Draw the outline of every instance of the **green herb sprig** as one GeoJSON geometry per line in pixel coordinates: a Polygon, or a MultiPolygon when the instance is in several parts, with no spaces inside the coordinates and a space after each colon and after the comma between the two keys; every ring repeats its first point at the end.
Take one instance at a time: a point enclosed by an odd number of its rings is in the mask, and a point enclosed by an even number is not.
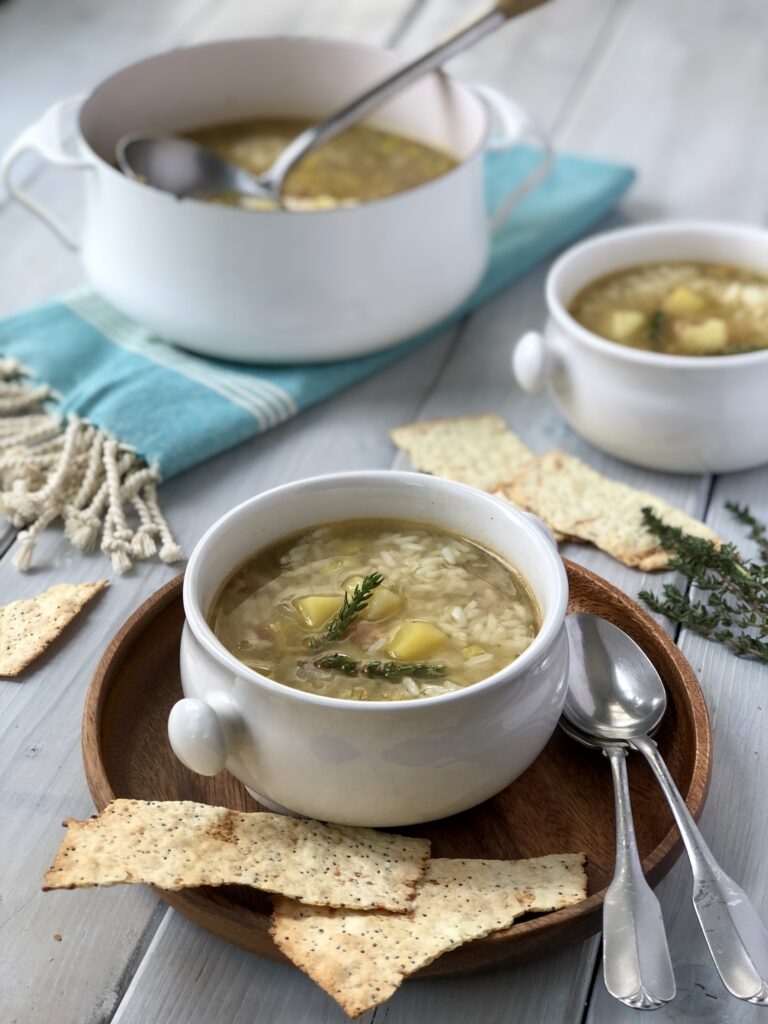
{"type": "Polygon", "coordinates": [[[666,321],[666,316],[662,310],[657,310],[652,313],[649,321],[648,330],[648,337],[651,343],[656,347],[660,347],[663,337],[666,321]]]}
{"type": "Polygon", "coordinates": [[[330,622],[323,638],[323,642],[336,642],[344,637],[357,617],[366,607],[374,590],[383,583],[384,577],[379,572],[373,572],[365,577],[360,584],[356,585],[351,595],[345,593],[341,609],[330,622]]]}
{"type": "Polygon", "coordinates": [[[406,676],[411,676],[415,678],[439,678],[445,675],[445,666],[437,664],[433,665],[426,663],[412,663],[392,661],[374,661],[366,663],[361,662],[339,653],[333,653],[314,660],[314,665],[320,668],[335,670],[349,676],[365,675],[370,678],[379,678],[387,680],[397,679],[406,676]]]}
{"type": "Polygon", "coordinates": [[[765,526],[754,517],[746,506],[727,502],[726,507],[737,520],[750,529],[748,535],[758,546],[758,559],[747,562],[733,544],[724,544],[718,547],[708,540],[688,535],[678,528],[664,524],[649,507],[643,509],[644,523],[670,554],[669,568],[680,572],[702,597],[700,601],[671,584],[664,585],[661,596],[645,590],[638,595],[651,610],[665,615],[701,635],[731,647],[738,654],[768,662],[768,533],[765,526]]]}

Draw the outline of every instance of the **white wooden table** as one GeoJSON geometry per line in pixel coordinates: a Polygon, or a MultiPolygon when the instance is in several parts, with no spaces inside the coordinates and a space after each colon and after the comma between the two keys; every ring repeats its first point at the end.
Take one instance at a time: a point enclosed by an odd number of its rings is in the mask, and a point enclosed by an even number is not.
{"type": "MultiPolygon", "coordinates": [[[[149,890],[129,887],[43,895],[39,888],[67,816],[86,817],[93,809],[81,766],[79,729],[85,690],[101,650],[128,614],[177,569],[144,562],[131,577],[115,579],[103,598],[21,682],[0,682],[0,1021],[4,1024],[317,1024],[344,1020],[336,1006],[299,971],[254,959],[199,930],[170,910],[149,890]]],[[[455,73],[488,81],[522,100],[562,148],[633,164],[640,177],[613,223],[690,215],[764,223],[768,201],[768,133],[766,124],[768,5],[762,0],[560,0],[455,61],[455,73]]],[[[513,338],[543,321],[542,266],[444,336],[404,361],[263,437],[163,486],[164,507],[186,550],[225,509],[262,489],[312,473],[398,464],[386,431],[417,418],[496,410],[538,451],[560,445],[611,475],[652,490],[705,519],[724,536],[739,539],[722,507],[726,499],[748,502],[760,517],[768,518],[768,469],[714,479],[657,474],[622,464],[594,450],[568,430],[545,398],[524,396],[511,382],[507,361],[513,338]]],[[[222,36],[276,33],[328,34],[416,50],[468,12],[468,0],[185,0],[110,2],[93,0],[5,0],[0,6],[0,148],[53,100],[88,89],[127,61],[173,46],[222,36]]],[[[702,679],[714,729],[714,775],[701,827],[721,861],[768,917],[766,827],[768,671],[684,632],[677,641],[702,679]]],[[[364,1017],[366,1024],[539,1024],[623,1024],[638,1016],[606,995],[599,969],[599,937],[533,964],[466,979],[408,983],[387,1005],[364,1017]]],[[[678,998],[654,1016],[656,1022],[750,1022],[765,1018],[765,1011],[728,999],[709,960],[690,905],[690,878],[681,861],[659,888],[678,979],[678,998]]],[[[78,263],[34,220],[0,196],[0,316],[48,298],[80,282],[78,263]]],[[[0,603],[39,592],[56,580],[96,579],[107,569],[98,556],[84,557],[51,531],[40,547],[39,568],[23,576],[10,565],[13,535],[0,529],[0,603]]],[[[65,177],[29,167],[29,183],[68,218],[78,218],[76,191],[65,177]]],[[[564,551],[635,595],[649,580],[594,550],[578,547],[564,551]]]]}

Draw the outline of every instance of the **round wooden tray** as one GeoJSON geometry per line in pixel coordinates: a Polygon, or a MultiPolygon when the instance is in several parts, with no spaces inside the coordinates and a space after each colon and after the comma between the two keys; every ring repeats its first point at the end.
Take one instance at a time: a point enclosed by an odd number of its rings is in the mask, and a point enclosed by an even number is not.
{"type": "MultiPolygon", "coordinates": [[[[420,976],[448,976],[531,958],[598,932],[604,891],[614,869],[614,810],[609,767],[601,756],[576,744],[558,731],[535,763],[507,789],[478,807],[448,819],[397,831],[430,837],[434,856],[506,859],[584,850],[588,859],[589,897],[579,905],[533,917],[448,953],[420,972],[420,976]]],[[[178,661],[179,643],[183,620],[181,576],[154,593],[131,617],[107,647],[90,684],[83,720],[83,755],[89,787],[99,810],[115,797],[196,801],[243,810],[261,809],[237,780],[224,771],[214,778],[199,777],[177,762],[165,734],[169,709],[181,695],[178,661]]],[[[668,635],[648,614],[613,586],[582,567],[566,561],[571,593],[570,610],[596,612],[623,628],[650,656],[666,684],[670,707],[655,738],[694,817],[700,815],[710,778],[711,737],[704,699],[692,669],[668,635]]],[[[245,886],[206,887],[158,893],[178,911],[216,935],[262,957],[285,962],[267,932],[270,910],[268,897],[245,886]]],[[[642,865],[652,884],[659,881],[678,857],[682,847],[663,797],[640,755],[629,757],[631,795],[642,865]]]]}

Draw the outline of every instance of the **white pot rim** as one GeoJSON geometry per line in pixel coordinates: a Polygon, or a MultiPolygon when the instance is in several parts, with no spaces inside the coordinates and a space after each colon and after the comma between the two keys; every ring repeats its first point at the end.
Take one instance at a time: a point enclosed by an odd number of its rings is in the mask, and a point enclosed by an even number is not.
{"type": "MultiPolygon", "coordinates": [[[[320,475],[281,485],[244,501],[219,518],[200,538],[189,560],[183,584],[183,599],[186,621],[194,636],[212,658],[242,679],[284,699],[331,709],[344,709],[366,714],[387,713],[404,714],[425,713],[431,708],[448,703],[455,704],[471,698],[473,694],[511,684],[540,659],[557,639],[562,627],[567,608],[568,590],[566,571],[555,544],[548,539],[532,517],[495,496],[460,483],[418,473],[389,470],[366,470],[320,475]],[[388,479],[394,485],[407,483],[415,478],[443,494],[476,501],[481,516],[483,507],[496,515],[503,514],[527,535],[527,540],[546,561],[553,577],[558,583],[556,595],[544,616],[540,630],[528,648],[514,661],[487,678],[450,693],[412,701],[361,701],[307,693],[261,675],[234,657],[217,638],[207,623],[205,614],[193,595],[198,575],[211,554],[216,539],[246,507],[257,506],[264,498],[289,497],[304,489],[310,489],[347,480],[362,483],[388,479]]],[[[306,528],[316,525],[309,519],[306,528]]]]}
{"type": "MultiPolygon", "coordinates": [[[[718,366],[747,367],[768,362],[768,349],[749,353],[736,353],[707,357],[655,353],[622,345],[605,339],[584,327],[573,318],[561,300],[559,292],[561,275],[574,261],[587,259],[592,253],[614,242],[655,236],[661,238],[683,234],[717,236],[735,236],[760,238],[764,243],[768,242],[768,230],[722,221],[693,220],[655,222],[602,232],[570,248],[557,259],[548,273],[546,283],[546,300],[550,314],[562,331],[598,353],[622,362],[665,369],[680,368],[701,373],[717,371],[718,366]]],[[[631,265],[622,260],[617,262],[616,269],[631,265]]]]}
{"type": "MultiPolygon", "coordinates": [[[[181,50],[186,51],[220,48],[233,44],[256,44],[285,43],[331,50],[344,50],[370,53],[397,58],[402,65],[406,59],[391,47],[378,47],[373,44],[316,36],[278,34],[267,36],[237,37],[190,45],[158,53],[126,65],[113,74],[103,79],[84,98],[77,112],[77,125],[83,156],[103,173],[117,177],[129,187],[151,193],[175,203],[181,201],[162,190],[127,177],[119,168],[106,160],[90,146],[81,127],[81,115],[83,108],[94,96],[102,86],[121,73],[164,58],[181,50]]],[[[216,209],[216,213],[230,218],[245,215],[260,218],[285,219],[349,216],[357,212],[411,196],[418,196],[422,191],[444,180],[450,180],[485,152],[492,127],[491,115],[486,105],[469,84],[460,81],[444,70],[438,69],[423,77],[435,76],[444,79],[452,89],[471,96],[477,103],[484,125],[478,143],[454,167],[435,178],[401,191],[354,205],[315,210],[262,210],[213,204],[204,200],[186,196],[182,201],[194,208],[216,209]]]]}

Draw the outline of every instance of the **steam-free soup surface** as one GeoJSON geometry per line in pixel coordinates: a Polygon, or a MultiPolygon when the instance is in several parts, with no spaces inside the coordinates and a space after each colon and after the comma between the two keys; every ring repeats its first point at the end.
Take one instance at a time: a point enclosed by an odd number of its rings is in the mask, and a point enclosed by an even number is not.
{"type": "Polygon", "coordinates": [[[428,697],[457,690],[482,680],[515,660],[529,645],[539,629],[539,611],[535,600],[520,574],[477,545],[438,528],[397,520],[363,520],[318,527],[261,551],[240,565],[221,588],[210,609],[209,624],[219,639],[242,663],[281,683],[311,693],[340,698],[390,701],[428,697]],[[366,608],[349,618],[357,594],[370,594],[366,608]],[[365,589],[373,577],[379,584],[365,589]]]}
{"type": "Polygon", "coordinates": [[[571,306],[571,313],[578,322],[598,335],[626,346],[675,355],[707,356],[737,354],[768,348],[768,278],[748,269],[718,264],[672,262],[643,265],[623,270],[595,281],[577,295],[571,306]]]}
{"type": "MultiPolygon", "coordinates": [[[[413,188],[437,177],[456,166],[457,161],[451,156],[415,140],[364,125],[355,125],[309,154],[287,177],[283,194],[287,207],[297,209],[322,209],[368,201],[413,188]]],[[[221,157],[242,166],[256,174],[265,171],[293,138],[314,122],[282,119],[278,120],[257,120],[210,127],[189,133],[188,137],[200,143],[221,157]]],[[[263,202],[240,198],[238,204],[262,208],[263,202]]]]}

